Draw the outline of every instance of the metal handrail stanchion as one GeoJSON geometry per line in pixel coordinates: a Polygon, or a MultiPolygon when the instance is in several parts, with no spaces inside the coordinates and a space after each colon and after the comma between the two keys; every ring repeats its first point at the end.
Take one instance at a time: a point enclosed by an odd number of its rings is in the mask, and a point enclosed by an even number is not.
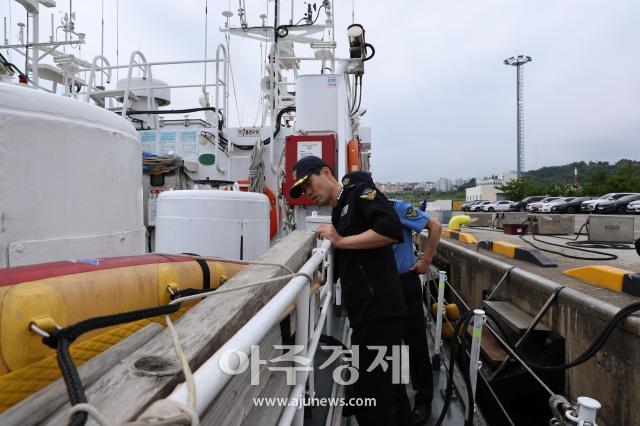
{"type": "MultiPolygon", "coordinates": [[[[296,347],[302,347],[302,351],[298,352],[299,355],[306,358],[309,339],[309,309],[310,297],[308,287],[304,287],[298,294],[296,300],[296,320],[295,343],[296,347]]],[[[292,424],[298,426],[302,426],[304,422],[304,407],[302,407],[296,411],[292,424]]],[[[298,371],[296,374],[296,383],[301,382],[306,382],[305,371],[298,371]]]]}
{"type": "Polygon", "coordinates": [[[471,345],[469,372],[473,398],[474,399],[467,404],[467,410],[471,410],[471,415],[475,410],[475,400],[477,379],[478,373],[481,363],[479,360],[483,325],[485,318],[485,312],[480,309],[476,309],[472,312],[474,313],[474,318],[472,336],[472,347],[471,345]]]}
{"type": "Polygon", "coordinates": [[[335,284],[333,280],[334,273],[333,256],[332,250],[327,257],[327,270],[326,285],[331,286],[331,297],[332,299],[329,303],[329,310],[327,315],[326,324],[326,336],[333,336],[333,317],[334,305],[335,301],[333,300],[335,293],[335,284]]]}
{"type": "Polygon", "coordinates": [[[442,341],[442,324],[443,308],[444,294],[446,275],[446,271],[439,271],[438,294],[437,306],[436,321],[436,333],[435,338],[434,353],[432,361],[432,366],[433,370],[440,370],[441,360],[440,353],[442,341]]]}

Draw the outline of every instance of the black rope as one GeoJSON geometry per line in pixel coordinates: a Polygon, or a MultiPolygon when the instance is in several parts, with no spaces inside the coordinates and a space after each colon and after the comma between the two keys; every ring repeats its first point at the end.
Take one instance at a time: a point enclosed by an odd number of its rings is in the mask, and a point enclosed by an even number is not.
{"type": "Polygon", "coordinates": [[[209,293],[213,290],[209,288],[207,289],[203,289],[185,288],[187,289],[182,289],[175,291],[171,294],[170,295],[170,300],[174,300],[189,296],[201,294],[205,293],[209,293]]]}
{"type": "MultiPolygon", "coordinates": [[[[127,323],[156,316],[174,313],[180,309],[180,304],[153,307],[146,309],[87,319],[67,327],[53,330],[48,337],[42,339],[43,343],[57,351],[57,360],[64,380],[71,405],[88,402],[86,396],[83,385],[70,353],[69,348],[72,342],[83,334],[96,329],[127,323]]],[[[78,412],[73,414],[68,424],[70,426],[83,426],[87,421],[87,412],[78,412]]]]}
{"type": "Polygon", "coordinates": [[[71,343],[83,334],[96,329],[118,325],[148,318],[156,316],[170,314],[175,312],[180,308],[180,304],[172,305],[160,306],[134,311],[87,319],[70,326],[52,331],[48,337],[43,338],[43,343],[55,350],[60,339],[66,339],[71,343]]]}
{"type": "MultiPolygon", "coordinates": [[[[65,339],[60,339],[57,345],[57,359],[66,387],[69,400],[72,405],[88,402],[87,400],[83,385],[69,351],[70,342],[65,339]]],[[[86,412],[77,412],[72,415],[68,424],[70,426],[83,426],[86,422],[88,416],[86,412]]]]}

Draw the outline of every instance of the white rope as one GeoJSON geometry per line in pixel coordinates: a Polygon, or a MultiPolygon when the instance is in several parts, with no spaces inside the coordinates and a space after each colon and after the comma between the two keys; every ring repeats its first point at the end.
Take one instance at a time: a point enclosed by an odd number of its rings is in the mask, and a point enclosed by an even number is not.
{"type": "Polygon", "coordinates": [[[131,422],[125,423],[121,426],[175,426],[179,425],[200,426],[200,421],[196,412],[185,405],[177,401],[166,399],[162,399],[153,403],[138,420],[131,422]]]}
{"type": "Polygon", "coordinates": [[[72,406],[68,413],[69,420],[75,413],[80,412],[85,412],[95,419],[96,422],[101,426],[110,426],[109,422],[106,419],[93,405],[86,403],[80,403],[72,406]]]}
{"type": "Polygon", "coordinates": [[[189,365],[188,360],[183,351],[175,328],[169,316],[165,314],[165,319],[172,338],[177,357],[179,358],[185,379],[186,387],[187,385],[188,397],[187,404],[190,410],[195,412],[196,408],[196,390],[192,372],[189,365]]]}
{"type": "Polygon", "coordinates": [[[291,279],[300,276],[305,277],[310,283],[313,282],[313,278],[309,274],[297,272],[299,273],[289,274],[248,284],[231,288],[226,287],[210,290],[212,291],[177,298],[170,302],[169,305],[180,303],[191,300],[198,299],[230,292],[238,291],[254,287],[273,283],[288,279],[291,279]]]}

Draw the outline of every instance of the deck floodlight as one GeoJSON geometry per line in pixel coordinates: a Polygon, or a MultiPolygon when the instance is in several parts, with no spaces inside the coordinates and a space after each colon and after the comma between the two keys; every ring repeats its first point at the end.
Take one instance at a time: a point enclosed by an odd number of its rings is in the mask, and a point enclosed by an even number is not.
{"type": "Polygon", "coordinates": [[[365,58],[365,32],[363,27],[359,24],[351,24],[347,29],[347,34],[349,39],[350,53],[350,58],[365,58]]]}

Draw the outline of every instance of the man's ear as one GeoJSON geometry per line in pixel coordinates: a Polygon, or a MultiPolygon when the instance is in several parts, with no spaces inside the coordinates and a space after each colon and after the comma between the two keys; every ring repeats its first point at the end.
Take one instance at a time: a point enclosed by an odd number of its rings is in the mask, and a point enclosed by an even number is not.
{"type": "Polygon", "coordinates": [[[333,175],[331,171],[328,167],[324,167],[321,169],[321,173],[326,177],[333,177],[333,175]]]}

